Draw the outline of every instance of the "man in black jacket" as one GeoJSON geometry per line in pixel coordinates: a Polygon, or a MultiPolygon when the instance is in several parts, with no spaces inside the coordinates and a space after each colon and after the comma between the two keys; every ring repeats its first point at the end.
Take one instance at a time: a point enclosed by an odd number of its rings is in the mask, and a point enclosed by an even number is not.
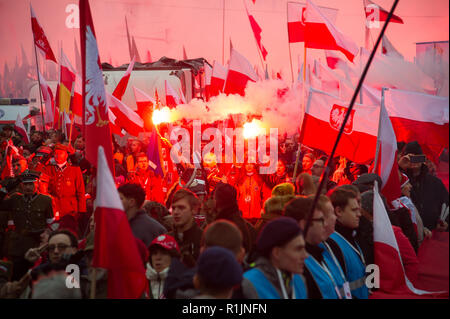
{"type": "Polygon", "coordinates": [[[119,195],[129,222],[133,235],[144,242],[144,244],[148,247],[153,240],[156,237],[167,232],[166,228],[157,221],[149,216],[146,211],[141,208],[145,200],[145,193],[142,187],[138,184],[124,184],[118,188],[119,195]]]}
{"type": "Polygon", "coordinates": [[[449,193],[440,179],[430,174],[427,167],[423,161],[417,162],[415,155],[424,155],[421,147],[416,140],[407,144],[402,152],[402,156],[397,164],[400,168],[408,177],[412,186],[411,194],[411,198],[415,206],[416,206],[423,221],[424,226],[430,230],[436,229],[442,231],[448,231],[448,218],[444,221],[440,220],[440,216],[443,206],[448,207],[449,203],[449,193]]]}

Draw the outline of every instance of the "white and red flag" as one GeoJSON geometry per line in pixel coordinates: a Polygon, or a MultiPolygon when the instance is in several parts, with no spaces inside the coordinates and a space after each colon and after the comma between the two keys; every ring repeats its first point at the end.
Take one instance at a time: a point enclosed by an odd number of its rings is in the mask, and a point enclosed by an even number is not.
{"type": "Polygon", "coordinates": [[[94,212],[95,226],[95,234],[92,266],[106,269],[108,272],[107,297],[111,299],[136,299],[141,298],[147,287],[147,280],[145,274],[144,264],[139,252],[136,240],[132,232],[115,184],[113,176],[109,170],[106,156],[102,146],[98,146],[97,181],[96,207],[94,212]]]}
{"type": "Polygon", "coordinates": [[[146,131],[150,131],[154,128],[152,120],[152,114],[154,106],[157,104],[154,98],[150,96],[141,90],[133,86],[133,89],[135,97],[137,108],[137,113],[144,121],[144,127],[146,131]]]}
{"type": "MultiPolygon", "coordinates": [[[[388,11],[384,9],[380,6],[369,0],[364,0],[364,5],[365,9],[366,19],[370,19],[376,22],[381,22],[386,21],[389,14],[389,11],[388,11]]],[[[403,20],[398,16],[394,14],[393,14],[391,18],[390,22],[403,24],[403,20]]]]}
{"type": "Polygon", "coordinates": [[[133,56],[133,58],[128,67],[125,73],[117,85],[112,94],[114,96],[118,99],[121,100],[127,88],[128,83],[135,63],[135,56],[133,56]]]}
{"type": "Polygon", "coordinates": [[[47,37],[46,37],[44,32],[38,21],[30,2],[31,20],[32,28],[34,40],[34,43],[39,50],[44,56],[47,60],[49,60],[53,61],[57,63],[56,59],[48,41],[47,37]]]}
{"type": "Polygon", "coordinates": [[[116,97],[107,92],[106,95],[109,109],[113,112],[116,117],[115,124],[124,129],[131,135],[138,137],[139,133],[144,132],[144,122],[140,116],[116,97]]]}
{"type": "Polygon", "coordinates": [[[208,102],[210,95],[211,82],[212,74],[212,68],[208,63],[204,62],[204,66],[205,78],[204,76],[205,82],[205,93],[206,99],[208,102]]]}
{"type": "Polygon", "coordinates": [[[385,90],[384,102],[395,132],[397,140],[406,142],[417,141],[421,146],[424,152],[431,160],[436,161],[443,148],[449,148],[449,99],[447,98],[415,92],[393,89],[385,90]]]}
{"type": "Polygon", "coordinates": [[[165,89],[166,105],[170,108],[174,108],[178,105],[182,103],[181,102],[180,98],[173,87],[170,84],[167,80],[164,80],[165,85],[165,89]]]}
{"type": "Polygon", "coordinates": [[[98,48],[91,14],[88,0],[80,0],[80,31],[81,47],[83,70],[83,111],[84,115],[83,120],[85,141],[86,159],[94,166],[97,162],[98,147],[102,145],[112,173],[114,171],[113,160],[112,142],[108,114],[108,109],[98,48]]]}
{"type": "Polygon", "coordinates": [[[305,35],[305,44],[307,48],[334,50],[341,51],[352,63],[359,50],[354,42],[336,28],[328,17],[311,1],[307,0],[305,35]]]}
{"type": "Polygon", "coordinates": [[[72,113],[73,114],[79,117],[82,117],[83,112],[83,108],[82,87],[82,79],[80,75],[79,74],[75,74],[75,79],[74,86],[73,95],[71,99],[70,109],[72,113]]]}
{"type": "Polygon", "coordinates": [[[382,178],[381,192],[386,198],[390,206],[393,207],[392,202],[402,196],[397,160],[397,141],[395,133],[387,112],[383,104],[381,104],[379,125],[378,132],[378,158],[376,161],[377,164],[373,172],[377,174],[382,178]]]}
{"type": "Polygon", "coordinates": [[[75,84],[76,76],[75,72],[69,60],[61,48],[60,69],[60,79],[58,89],[58,101],[59,111],[62,113],[69,113],[70,109],[72,95],[73,89],[75,84]]]}
{"type": "Polygon", "coordinates": [[[116,122],[116,117],[112,111],[110,110],[112,109],[108,109],[108,114],[110,129],[112,134],[115,134],[121,137],[125,136],[124,135],[123,131],[122,133],[122,128],[117,125],[116,122]]]}
{"type": "Polygon", "coordinates": [[[248,81],[256,82],[258,78],[250,62],[242,55],[238,51],[233,48],[232,51],[229,64],[229,68],[224,88],[224,93],[229,94],[239,94],[243,96],[245,95],[245,88],[248,81]]]}
{"type": "Polygon", "coordinates": [[[379,268],[380,276],[379,288],[377,292],[400,295],[404,298],[414,298],[414,296],[431,297],[431,293],[437,295],[440,293],[433,293],[416,289],[408,278],[406,274],[397,240],[382,199],[379,193],[376,183],[374,189],[373,212],[374,257],[375,263],[379,268]]]}
{"type": "Polygon", "coordinates": [[[245,1],[244,2],[244,3],[251,27],[255,37],[257,44],[258,47],[260,51],[264,61],[266,60],[266,57],[268,53],[262,43],[261,38],[262,29],[261,28],[255,19],[252,14],[250,14],[245,1]]]}
{"type": "MultiPolygon", "coordinates": [[[[314,89],[310,89],[309,96],[301,129],[300,142],[307,146],[319,149],[329,154],[331,153],[345,116],[348,110],[348,102],[328,94],[314,89]]],[[[379,113],[379,106],[368,106],[355,103],[349,118],[346,124],[335,154],[337,156],[343,156],[357,163],[367,164],[374,160],[377,140],[379,113]]]]}
{"type": "Polygon", "coordinates": [[[393,57],[401,59],[404,59],[403,55],[399,53],[388,39],[386,35],[383,35],[382,40],[382,48],[381,50],[382,54],[393,57]]]}
{"type": "MultiPolygon", "coordinates": [[[[295,2],[288,2],[287,6],[288,28],[288,35],[289,43],[296,43],[305,41],[305,22],[306,14],[305,16],[306,8],[306,4],[299,3],[295,2]]],[[[320,7],[322,11],[328,18],[331,22],[335,23],[337,15],[338,9],[320,7]]]]}
{"type": "Polygon", "coordinates": [[[210,96],[216,96],[223,92],[224,87],[227,76],[228,70],[229,69],[221,65],[218,61],[214,61],[213,64],[211,79],[210,88],[210,96]]]}
{"type": "Polygon", "coordinates": [[[47,83],[39,71],[39,76],[41,89],[44,101],[45,107],[43,111],[44,111],[44,118],[45,124],[52,123],[54,120],[54,116],[55,108],[53,94],[50,88],[47,83]]]}
{"type": "Polygon", "coordinates": [[[14,126],[14,128],[22,137],[25,143],[28,144],[30,143],[30,140],[27,132],[23,123],[23,121],[19,113],[18,112],[17,117],[14,126]]]}

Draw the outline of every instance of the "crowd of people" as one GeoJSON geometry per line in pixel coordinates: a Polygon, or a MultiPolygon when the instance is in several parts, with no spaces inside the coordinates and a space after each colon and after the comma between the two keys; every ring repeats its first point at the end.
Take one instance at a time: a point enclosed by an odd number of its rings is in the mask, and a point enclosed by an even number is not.
{"type": "MultiPolygon", "coordinates": [[[[257,166],[246,157],[244,163],[220,163],[213,153],[206,155],[199,170],[173,163],[170,159],[170,145],[163,143],[161,155],[164,175],[158,174],[147,154],[148,141],[130,138],[124,148],[114,140],[114,176],[118,192],[145,269],[149,287],[140,297],[149,299],[174,298],[298,299],[315,298],[323,299],[368,298],[372,290],[365,285],[366,266],[374,263],[373,220],[374,183],[382,188],[382,179],[369,171],[369,166],[355,163],[341,157],[335,158],[314,211],[310,217],[315,195],[328,160],[326,153],[299,145],[295,138],[280,136],[278,158],[275,174],[260,174],[257,166]],[[298,154],[300,159],[297,171],[294,165],[298,154]],[[292,178],[295,169],[297,177],[292,178]]],[[[94,245],[94,204],[96,192],[96,168],[85,159],[85,138],[80,134],[70,143],[61,131],[31,131],[29,144],[11,126],[5,126],[0,133],[1,186],[0,193],[0,298],[107,298],[108,271],[91,267],[94,245]],[[77,264],[80,269],[80,289],[67,289],[65,282],[67,264],[77,264]],[[95,292],[90,290],[95,280],[95,292]]],[[[422,241],[434,231],[448,232],[448,216],[441,218],[448,207],[448,190],[435,174],[436,165],[428,160],[415,163],[411,158],[424,153],[417,142],[398,142],[398,174],[402,196],[392,203],[383,198],[397,240],[406,274],[413,284],[417,279],[419,262],[416,254],[422,241]]]]}

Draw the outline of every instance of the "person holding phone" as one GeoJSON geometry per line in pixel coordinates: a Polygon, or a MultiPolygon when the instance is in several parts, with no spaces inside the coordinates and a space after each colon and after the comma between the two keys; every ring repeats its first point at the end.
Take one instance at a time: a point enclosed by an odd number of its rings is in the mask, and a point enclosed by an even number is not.
{"type": "Polygon", "coordinates": [[[421,147],[417,141],[413,141],[406,144],[402,151],[398,164],[401,171],[407,175],[412,186],[411,193],[411,198],[415,206],[416,206],[423,221],[424,226],[430,230],[448,231],[448,214],[442,214],[442,212],[448,210],[449,202],[449,193],[440,179],[430,174],[429,170],[426,164],[426,156],[423,152],[421,147]]]}

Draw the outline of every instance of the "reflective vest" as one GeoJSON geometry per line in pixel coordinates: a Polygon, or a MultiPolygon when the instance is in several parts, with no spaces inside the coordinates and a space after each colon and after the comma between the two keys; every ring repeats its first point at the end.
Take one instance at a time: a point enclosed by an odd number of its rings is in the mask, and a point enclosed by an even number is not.
{"type": "Polygon", "coordinates": [[[320,265],[318,261],[314,257],[310,255],[305,261],[305,265],[310,272],[321,293],[323,299],[340,299],[340,297],[335,290],[339,288],[338,287],[327,265],[324,262],[324,265],[320,265]]]}
{"type": "Polygon", "coordinates": [[[341,250],[344,257],[346,272],[346,277],[349,282],[352,295],[359,299],[368,299],[369,292],[367,287],[365,284],[365,265],[362,258],[362,254],[358,244],[356,248],[349,243],[344,237],[335,231],[330,237],[331,239],[335,241],[341,250]]]}
{"type": "Polygon", "coordinates": [[[320,243],[319,246],[320,247],[324,250],[322,254],[325,262],[335,281],[335,282],[339,289],[340,294],[344,298],[345,294],[344,287],[343,288],[344,283],[348,280],[346,278],[343,270],[336,258],[334,256],[333,252],[324,243],[320,243]]]}
{"type": "MultiPolygon", "coordinates": [[[[260,299],[282,299],[279,293],[272,283],[268,280],[262,271],[256,268],[254,268],[244,273],[244,278],[248,279],[252,283],[254,287],[257,292],[260,299]]],[[[291,283],[291,288],[293,284],[295,295],[295,299],[307,299],[307,294],[306,287],[302,278],[298,274],[294,274],[291,283]]]]}

